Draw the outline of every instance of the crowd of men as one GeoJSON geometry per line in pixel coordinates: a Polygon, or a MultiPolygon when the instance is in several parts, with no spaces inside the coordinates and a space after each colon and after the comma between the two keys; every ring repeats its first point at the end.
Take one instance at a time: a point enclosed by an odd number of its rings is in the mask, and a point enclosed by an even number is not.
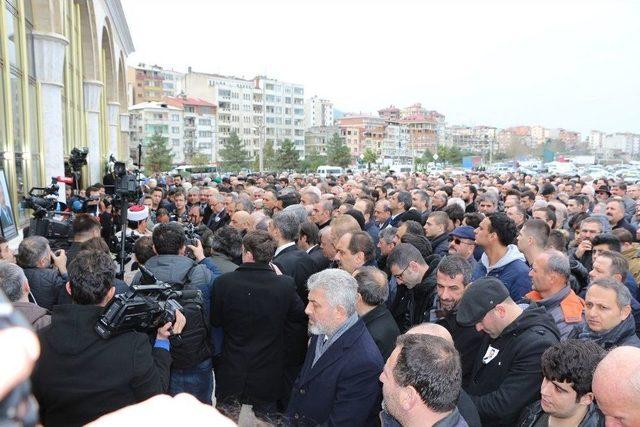
{"type": "Polygon", "coordinates": [[[80,425],[158,394],[188,393],[238,422],[247,407],[256,418],[273,425],[388,426],[603,426],[640,426],[640,306],[638,302],[640,186],[609,179],[470,172],[465,175],[390,175],[367,173],[323,178],[300,174],[233,176],[222,179],[185,180],[181,175],[152,177],[143,187],[144,195],[127,209],[127,230],[104,230],[118,223],[119,214],[106,199],[104,185],[91,186],[68,204],[80,211],[73,220],[73,241],[68,250],[53,251],[45,237],[25,237],[15,255],[0,240],[0,288],[37,331],[42,352],[30,377],[43,425],[80,425]],[[160,325],[154,333],[128,332],[104,340],[94,326],[113,297],[145,281],[139,271],[117,280],[114,260],[104,239],[130,237],[136,263],[179,290],[199,290],[192,299],[185,299],[174,321],[160,325]]]}

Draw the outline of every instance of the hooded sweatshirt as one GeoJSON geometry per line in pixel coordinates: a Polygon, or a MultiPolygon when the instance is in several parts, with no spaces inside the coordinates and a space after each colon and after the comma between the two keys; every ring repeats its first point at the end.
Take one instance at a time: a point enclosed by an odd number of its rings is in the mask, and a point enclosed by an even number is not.
{"type": "Polygon", "coordinates": [[[532,289],[531,280],[529,276],[529,269],[524,256],[515,245],[508,245],[505,255],[492,266],[489,266],[489,259],[485,252],[481,258],[474,271],[472,278],[474,281],[482,277],[491,276],[498,278],[502,281],[509,291],[511,298],[515,301],[519,301],[532,289]]]}

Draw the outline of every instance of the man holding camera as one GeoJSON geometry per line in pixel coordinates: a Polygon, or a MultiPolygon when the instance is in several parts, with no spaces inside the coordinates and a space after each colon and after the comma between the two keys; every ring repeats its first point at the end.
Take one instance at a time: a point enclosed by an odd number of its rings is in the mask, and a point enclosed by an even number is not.
{"type": "Polygon", "coordinates": [[[114,280],[115,274],[113,262],[109,255],[99,251],[81,251],[69,267],[69,282],[65,287],[74,303],[54,307],[50,327],[43,329],[39,334],[42,351],[32,375],[33,392],[40,405],[40,420],[44,425],[57,426],[82,425],[115,410],[166,392],[169,385],[169,368],[171,361],[169,337],[173,334],[180,334],[185,326],[185,317],[177,310],[174,324],[167,323],[159,328],[152,346],[148,335],[137,332],[126,332],[104,341],[94,329],[105,307],[115,294],[114,280]]]}
{"type": "MultiPolygon", "coordinates": [[[[171,337],[173,359],[169,392],[172,396],[184,392],[190,393],[202,402],[211,404],[212,400],[213,387],[211,335],[209,325],[209,311],[215,267],[209,266],[204,255],[201,242],[197,241],[195,245],[188,245],[183,226],[174,222],[164,224],[157,224],[152,235],[153,246],[156,254],[145,262],[145,267],[153,273],[157,280],[174,285],[175,290],[202,290],[202,297],[179,301],[184,309],[183,313],[187,320],[187,325],[181,337],[171,337]],[[186,256],[187,248],[192,252],[195,260],[186,256]]],[[[131,284],[140,284],[141,275],[138,271],[131,284]]]]}

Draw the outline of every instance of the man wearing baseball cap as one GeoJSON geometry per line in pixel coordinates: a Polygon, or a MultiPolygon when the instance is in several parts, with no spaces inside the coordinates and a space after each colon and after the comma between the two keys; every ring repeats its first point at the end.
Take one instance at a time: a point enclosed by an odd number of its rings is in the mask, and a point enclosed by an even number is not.
{"type": "Polygon", "coordinates": [[[459,254],[471,264],[472,271],[476,268],[477,262],[474,256],[475,244],[475,235],[474,228],[470,226],[461,226],[454,229],[449,235],[449,245],[448,254],[459,254]]]}
{"type": "Polygon", "coordinates": [[[462,326],[475,325],[477,330],[486,334],[477,355],[470,382],[462,385],[476,405],[482,421],[483,425],[500,426],[513,425],[524,407],[540,398],[540,388],[542,377],[540,361],[542,353],[551,346],[559,342],[559,333],[553,319],[545,310],[534,303],[524,308],[512,300],[506,287],[498,278],[488,276],[477,280],[468,286],[458,305],[456,320],[462,326]]]}

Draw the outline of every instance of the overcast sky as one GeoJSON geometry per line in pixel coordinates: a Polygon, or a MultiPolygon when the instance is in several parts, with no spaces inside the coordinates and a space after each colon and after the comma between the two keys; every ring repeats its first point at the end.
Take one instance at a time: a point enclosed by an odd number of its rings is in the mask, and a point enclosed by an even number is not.
{"type": "Polygon", "coordinates": [[[402,107],[416,102],[445,114],[448,124],[488,125],[504,127],[522,124],[562,127],[587,133],[591,130],[640,132],[640,1],[591,0],[573,1],[564,0],[506,1],[470,0],[389,1],[341,0],[252,1],[246,0],[121,0],[136,50],[129,58],[129,65],[143,62],[184,71],[190,66],[197,71],[252,77],[260,73],[284,81],[304,84],[306,97],[317,95],[331,100],[337,109],[348,112],[374,112],[391,104],[402,107]]]}

